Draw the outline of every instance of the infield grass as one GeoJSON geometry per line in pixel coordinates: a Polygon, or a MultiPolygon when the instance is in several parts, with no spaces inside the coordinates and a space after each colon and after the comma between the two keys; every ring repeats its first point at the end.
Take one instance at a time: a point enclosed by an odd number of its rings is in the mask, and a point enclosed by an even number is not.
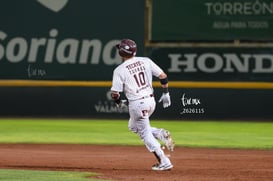
{"type": "MultiPolygon", "coordinates": [[[[2,119],[0,121],[0,143],[50,143],[55,144],[59,143],[76,144],[105,144],[128,145],[144,145],[136,134],[130,132],[127,127],[127,120],[94,120],[72,119],[67,120],[63,119],[2,119]]],[[[222,121],[174,121],[164,120],[156,121],[152,120],[150,125],[157,127],[162,127],[171,131],[174,140],[177,146],[192,147],[228,148],[255,149],[273,149],[273,122],[246,122],[234,121],[230,122],[222,121]]]]}
{"type": "Polygon", "coordinates": [[[21,170],[14,170],[4,169],[0,169],[0,181],[99,181],[96,179],[91,179],[91,176],[93,176],[96,174],[93,174],[85,172],[74,172],[54,171],[41,171],[21,170]]]}

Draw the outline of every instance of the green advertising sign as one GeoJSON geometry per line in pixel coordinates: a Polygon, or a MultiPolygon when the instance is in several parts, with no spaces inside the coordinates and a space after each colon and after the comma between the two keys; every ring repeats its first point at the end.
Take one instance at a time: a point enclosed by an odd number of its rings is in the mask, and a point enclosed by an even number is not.
{"type": "Polygon", "coordinates": [[[148,50],[150,54],[149,56],[167,71],[170,79],[174,81],[243,81],[256,82],[273,82],[273,48],[156,48],[148,50]]]}
{"type": "Polygon", "coordinates": [[[130,1],[122,0],[115,1],[101,0],[96,1],[84,0],[71,0],[43,1],[1,0],[0,5],[1,9],[0,14],[0,79],[49,80],[111,80],[112,72],[115,66],[122,61],[118,54],[115,47],[119,40],[125,38],[130,38],[135,40],[138,45],[138,54],[143,53],[144,35],[144,15],[143,11],[145,7],[144,1],[134,0],[130,1]],[[130,27],[132,31],[128,31],[128,27],[130,27]]]}
{"type": "Polygon", "coordinates": [[[151,25],[151,41],[220,41],[243,40],[249,40],[258,41],[262,40],[266,41],[273,40],[273,0],[231,0],[227,1],[217,0],[152,0],[151,25]]]}

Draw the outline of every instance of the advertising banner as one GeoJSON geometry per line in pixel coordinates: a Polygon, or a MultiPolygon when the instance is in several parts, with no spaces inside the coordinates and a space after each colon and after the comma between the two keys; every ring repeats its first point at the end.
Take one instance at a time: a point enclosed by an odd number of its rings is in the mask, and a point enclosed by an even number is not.
{"type": "Polygon", "coordinates": [[[270,82],[273,82],[273,48],[155,48],[149,50],[149,56],[166,70],[171,80],[182,81],[243,81],[270,82]]]}
{"type": "Polygon", "coordinates": [[[229,1],[217,0],[152,0],[151,21],[151,41],[160,41],[166,42],[170,41],[174,42],[179,41],[223,41],[242,40],[261,41],[259,40],[268,41],[273,40],[273,0],[227,0],[229,1]]]}
{"type": "Polygon", "coordinates": [[[93,1],[87,0],[30,0],[26,1],[18,0],[2,0],[0,3],[0,18],[1,22],[0,31],[0,79],[55,80],[110,80],[113,68],[122,61],[116,51],[115,46],[120,39],[127,38],[134,39],[138,45],[138,53],[142,54],[143,50],[144,32],[144,11],[145,5],[144,1],[134,0],[129,1],[123,0],[118,0],[114,1],[104,0],[93,1]]]}
{"type": "MultiPolygon", "coordinates": [[[[3,87],[0,89],[1,111],[1,116],[18,117],[56,117],[108,119],[129,119],[128,107],[119,110],[112,101],[110,96],[109,87],[102,88],[74,87],[63,88],[59,87],[23,87],[15,88],[3,87]]],[[[232,89],[201,89],[179,88],[170,88],[171,101],[172,105],[164,110],[162,103],[157,103],[162,93],[162,88],[156,88],[154,96],[157,104],[156,109],[150,120],[209,120],[213,119],[220,120],[225,120],[229,119],[236,120],[257,120],[255,121],[267,120],[272,121],[273,115],[272,107],[273,107],[273,90],[258,90],[252,89],[248,90],[232,89]]]]}

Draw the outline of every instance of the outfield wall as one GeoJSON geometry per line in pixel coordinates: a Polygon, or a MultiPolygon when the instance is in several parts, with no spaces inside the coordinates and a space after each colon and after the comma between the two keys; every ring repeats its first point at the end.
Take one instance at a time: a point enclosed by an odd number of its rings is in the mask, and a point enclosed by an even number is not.
{"type": "MultiPolygon", "coordinates": [[[[0,92],[1,104],[0,102],[1,112],[1,116],[10,117],[29,117],[33,116],[38,117],[73,117],[96,118],[105,118],[109,119],[116,118],[128,118],[128,110],[125,109],[120,112],[117,110],[110,98],[109,87],[1,87],[0,92]]],[[[152,117],[154,119],[217,119],[265,120],[272,120],[273,115],[272,110],[273,105],[272,101],[273,93],[272,89],[217,89],[199,88],[195,89],[191,88],[170,88],[172,105],[171,108],[163,109],[161,104],[157,104],[157,108],[152,117]]],[[[161,94],[161,88],[155,88],[155,98],[158,100],[161,94]]]]}
{"type": "MultiPolygon", "coordinates": [[[[251,44],[243,47],[239,45],[226,46],[225,44],[202,44],[197,43],[189,44],[169,44],[169,42],[149,42],[149,20],[147,9],[151,0],[134,0],[128,1],[122,0],[112,1],[106,0],[94,1],[86,0],[35,1],[7,0],[0,2],[2,9],[0,13],[1,24],[0,31],[0,116],[25,117],[50,117],[128,118],[128,110],[118,111],[110,99],[109,92],[111,86],[112,70],[122,62],[115,49],[115,44],[122,38],[130,38],[136,40],[138,47],[138,56],[147,55],[157,62],[168,74],[170,82],[170,90],[172,102],[172,107],[164,110],[159,103],[152,118],[156,119],[262,119],[273,120],[273,48],[268,44],[251,44]]],[[[161,93],[160,84],[155,80],[155,99],[159,98],[161,93]]],[[[266,36],[271,38],[272,32],[270,26],[266,36]]],[[[248,18],[263,18],[266,16],[254,15],[248,18]]],[[[268,24],[271,25],[271,19],[267,19],[268,24]]],[[[226,37],[229,31],[224,31],[226,37]]],[[[259,28],[257,34],[262,33],[259,28]]],[[[266,17],[271,17],[267,12],[266,17]]],[[[160,40],[165,37],[160,35],[160,40]]],[[[260,37],[255,36],[255,40],[260,37]]]]}

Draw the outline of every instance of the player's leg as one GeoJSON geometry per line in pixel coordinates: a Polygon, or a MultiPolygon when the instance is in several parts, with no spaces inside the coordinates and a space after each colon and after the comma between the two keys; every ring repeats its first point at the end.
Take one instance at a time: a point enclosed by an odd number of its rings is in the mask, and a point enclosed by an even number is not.
{"type": "MultiPolygon", "coordinates": [[[[128,122],[128,127],[131,132],[136,133],[137,133],[137,127],[136,122],[139,118],[140,115],[135,115],[136,111],[135,110],[138,106],[138,102],[130,102],[132,103],[128,103],[130,104],[129,109],[130,118],[128,122]],[[131,112],[130,114],[130,110],[132,110],[131,112]]],[[[156,104],[154,98],[151,98],[147,101],[149,101],[149,105],[150,105],[148,109],[149,111],[145,112],[148,113],[148,117],[150,117],[154,111],[155,110],[155,106],[156,104]]]]}
{"type": "Polygon", "coordinates": [[[133,102],[131,106],[129,108],[129,112],[131,117],[129,121],[129,125],[132,127],[128,129],[132,130],[136,130],[136,132],[140,137],[149,151],[154,153],[159,162],[157,165],[152,167],[153,170],[168,170],[172,168],[173,167],[168,157],[166,156],[161,148],[159,143],[152,134],[149,119],[149,110],[153,111],[153,108],[155,105],[154,101],[152,101],[148,100],[148,101],[144,103],[144,101],[137,101],[133,102]],[[136,129],[131,129],[134,128],[134,125],[136,129]]]}
{"type": "MultiPolygon", "coordinates": [[[[162,128],[151,127],[151,131],[154,137],[158,140],[159,140],[164,143],[164,144],[167,148],[168,150],[173,151],[174,151],[175,144],[173,140],[169,131],[162,128]]],[[[156,103],[155,105],[155,101],[154,103],[154,107],[153,105],[148,113],[149,117],[152,115],[155,109],[156,103]]],[[[153,101],[155,100],[153,99],[153,98],[149,100],[153,101]]]]}
{"type": "Polygon", "coordinates": [[[164,152],[161,148],[159,143],[154,137],[152,134],[150,127],[149,120],[148,118],[141,118],[137,123],[138,133],[137,133],[143,141],[147,149],[155,155],[158,161],[158,164],[154,165],[153,165],[152,169],[155,170],[168,170],[172,168],[173,166],[171,163],[171,162],[168,157],[164,154],[164,152]]]}
{"type": "Polygon", "coordinates": [[[131,132],[136,133],[137,133],[137,129],[136,122],[133,120],[135,119],[130,117],[129,121],[128,122],[128,128],[131,132]]]}
{"type": "Polygon", "coordinates": [[[151,127],[151,131],[154,137],[159,140],[163,142],[167,148],[168,150],[172,151],[174,150],[174,146],[175,146],[174,142],[169,131],[162,128],[151,127]]]}

